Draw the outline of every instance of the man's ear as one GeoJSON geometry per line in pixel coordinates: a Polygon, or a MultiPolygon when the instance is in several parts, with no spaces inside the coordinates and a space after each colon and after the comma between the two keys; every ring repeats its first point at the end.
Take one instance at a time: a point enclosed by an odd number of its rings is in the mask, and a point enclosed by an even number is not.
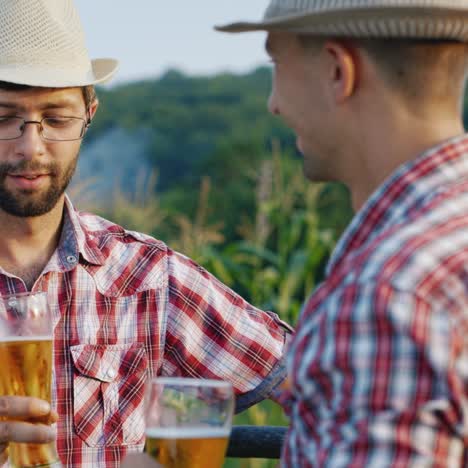
{"type": "Polygon", "coordinates": [[[351,46],[348,46],[344,41],[336,40],[327,40],[324,45],[323,50],[325,54],[327,79],[332,96],[336,103],[340,104],[353,95],[356,89],[358,73],[358,65],[356,56],[351,46]]]}
{"type": "Polygon", "coordinates": [[[89,119],[92,120],[96,112],[99,105],[99,102],[97,98],[95,98],[89,107],[88,112],[89,119]]]}

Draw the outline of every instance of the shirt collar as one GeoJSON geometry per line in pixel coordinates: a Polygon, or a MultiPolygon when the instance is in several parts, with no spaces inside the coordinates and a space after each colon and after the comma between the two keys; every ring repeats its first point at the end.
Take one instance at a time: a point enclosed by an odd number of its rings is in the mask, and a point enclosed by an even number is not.
{"type": "Polygon", "coordinates": [[[354,217],[337,244],[329,260],[326,271],[327,276],[343,261],[346,256],[367,244],[382,232],[387,227],[407,218],[409,212],[424,205],[446,186],[468,176],[468,133],[446,141],[422,153],[415,159],[401,166],[378,188],[354,217]]]}
{"type": "Polygon", "coordinates": [[[63,222],[62,231],[57,251],[59,259],[62,265],[70,267],[74,267],[81,257],[87,262],[96,265],[103,265],[105,261],[104,257],[92,232],[88,231],[82,223],[79,215],[74,208],[71,201],[68,196],[65,196],[65,201],[63,222]]]}

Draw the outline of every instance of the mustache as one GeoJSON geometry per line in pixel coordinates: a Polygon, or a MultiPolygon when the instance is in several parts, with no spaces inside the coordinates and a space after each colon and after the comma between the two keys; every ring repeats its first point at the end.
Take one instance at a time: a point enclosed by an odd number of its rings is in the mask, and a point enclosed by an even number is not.
{"type": "Polygon", "coordinates": [[[9,173],[34,172],[45,173],[49,173],[50,175],[54,175],[56,171],[56,165],[52,163],[46,164],[39,163],[34,161],[24,161],[24,160],[15,164],[9,163],[0,163],[0,177],[5,177],[9,173]]]}

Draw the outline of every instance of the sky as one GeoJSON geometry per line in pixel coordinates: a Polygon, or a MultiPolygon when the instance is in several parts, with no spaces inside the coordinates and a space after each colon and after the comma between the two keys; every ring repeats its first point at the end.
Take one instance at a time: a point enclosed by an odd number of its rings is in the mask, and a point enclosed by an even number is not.
{"type": "Polygon", "coordinates": [[[261,18],[268,2],[268,0],[75,0],[86,35],[86,44],[91,58],[111,57],[120,60],[120,69],[113,82],[117,84],[141,79],[158,77],[170,68],[176,68],[190,75],[210,75],[224,71],[243,73],[268,62],[264,49],[265,33],[257,32],[238,34],[219,33],[213,30],[214,24],[222,24],[240,20],[256,20],[261,18]]]}

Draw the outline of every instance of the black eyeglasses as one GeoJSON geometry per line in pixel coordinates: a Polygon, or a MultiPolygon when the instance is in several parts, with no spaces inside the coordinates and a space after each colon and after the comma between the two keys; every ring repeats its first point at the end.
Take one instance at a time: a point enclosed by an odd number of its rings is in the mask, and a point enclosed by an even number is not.
{"type": "Polygon", "coordinates": [[[90,123],[90,119],[86,120],[78,117],[46,117],[38,121],[28,120],[16,116],[0,117],[0,140],[11,140],[20,138],[23,134],[27,124],[38,124],[41,137],[45,140],[54,141],[68,141],[79,140],[83,138],[90,123]]]}

